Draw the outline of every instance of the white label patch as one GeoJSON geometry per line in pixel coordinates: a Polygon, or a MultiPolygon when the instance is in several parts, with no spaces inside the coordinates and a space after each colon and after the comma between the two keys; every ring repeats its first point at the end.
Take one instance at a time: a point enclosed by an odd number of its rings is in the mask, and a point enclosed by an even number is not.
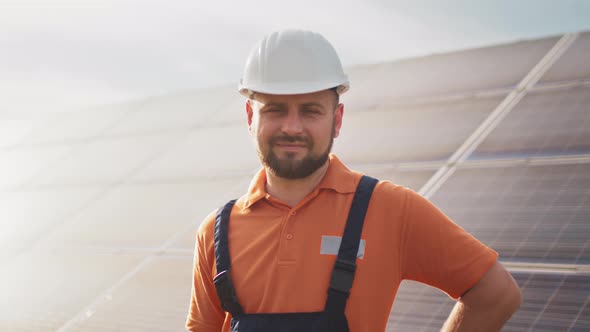
{"type": "MultiPolygon", "coordinates": [[[[327,255],[337,255],[341,244],[342,237],[338,236],[322,236],[321,248],[320,249],[320,254],[327,255]]],[[[359,244],[359,248],[357,254],[357,258],[361,259],[364,257],[365,247],[365,240],[361,239],[359,244]]]]}

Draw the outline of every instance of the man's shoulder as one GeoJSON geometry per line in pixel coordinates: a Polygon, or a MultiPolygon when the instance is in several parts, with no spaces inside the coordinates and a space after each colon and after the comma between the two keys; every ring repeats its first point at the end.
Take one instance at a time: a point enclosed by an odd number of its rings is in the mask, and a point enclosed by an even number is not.
{"type": "MultiPolygon", "coordinates": [[[[213,238],[216,218],[218,211],[224,207],[229,201],[222,203],[215,209],[208,214],[201,223],[198,230],[198,236],[205,238],[213,238]]],[[[243,209],[244,203],[246,197],[245,195],[237,199],[232,211],[236,209],[243,209]]]]}
{"type": "MultiPolygon", "coordinates": [[[[387,214],[393,213],[397,214],[405,210],[406,201],[409,195],[414,194],[413,190],[401,185],[395,183],[389,180],[382,180],[377,178],[378,182],[374,189],[373,193],[372,193],[370,206],[377,210],[387,214]]],[[[366,174],[365,175],[373,177],[373,176],[366,174]]]]}
{"type": "Polygon", "coordinates": [[[368,174],[365,174],[355,171],[352,172],[359,174],[359,181],[362,175],[368,176],[374,178],[378,180],[378,182],[373,192],[373,196],[389,196],[389,197],[393,196],[400,197],[407,195],[407,192],[412,190],[402,185],[397,184],[389,180],[385,180],[372,176],[368,174]]]}
{"type": "Polygon", "coordinates": [[[358,184],[362,176],[367,176],[379,180],[373,192],[373,196],[377,195],[380,196],[404,196],[408,195],[408,192],[413,193],[413,190],[409,188],[399,184],[395,183],[395,181],[385,180],[367,173],[351,168],[345,167],[348,174],[352,175],[353,181],[358,184]]]}

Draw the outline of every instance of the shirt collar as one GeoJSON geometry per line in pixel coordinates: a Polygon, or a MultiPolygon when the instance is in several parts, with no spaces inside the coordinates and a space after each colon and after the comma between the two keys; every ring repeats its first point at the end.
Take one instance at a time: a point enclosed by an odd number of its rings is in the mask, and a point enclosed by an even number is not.
{"type": "MultiPolygon", "coordinates": [[[[360,176],[346,167],[334,154],[329,154],[329,165],[325,175],[318,185],[319,189],[331,189],[341,193],[350,193],[355,192],[360,176]]],[[[247,209],[258,201],[267,196],[266,187],[266,170],[263,168],[256,173],[251,182],[247,194],[244,206],[244,210],[247,209]]]]}

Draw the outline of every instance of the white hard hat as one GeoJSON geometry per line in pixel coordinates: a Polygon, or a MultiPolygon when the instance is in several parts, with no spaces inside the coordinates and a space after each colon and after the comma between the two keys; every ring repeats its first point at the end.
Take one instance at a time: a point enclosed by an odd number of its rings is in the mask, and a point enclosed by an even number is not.
{"type": "Polygon", "coordinates": [[[248,98],[253,92],[273,94],[300,94],[314,92],[337,87],[337,93],[342,94],[349,89],[348,77],[344,74],[340,60],[333,46],[319,33],[301,30],[284,30],[271,33],[258,43],[251,52],[246,63],[244,73],[239,86],[239,92],[248,98]]]}

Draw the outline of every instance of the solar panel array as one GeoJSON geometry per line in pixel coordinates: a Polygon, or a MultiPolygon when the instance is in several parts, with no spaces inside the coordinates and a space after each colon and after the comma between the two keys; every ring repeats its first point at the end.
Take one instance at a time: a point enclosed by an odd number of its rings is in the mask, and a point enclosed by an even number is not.
{"type": "MultiPolygon", "coordinates": [[[[183,329],[189,303],[194,235],[201,220],[224,201],[243,194],[259,164],[245,124],[242,99],[232,85],[61,114],[2,114],[0,122],[0,331],[179,331],[183,329]]],[[[556,37],[350,68],[352,91],[342,97],[347,109],[341,134],[333,150],[353,169],[421,191],[442,166],[453,166],[454,171],[429,198],[456,222],[498,252],[523,290],[523,308],[509,321],[504,331],[584,331],[590,329],[590,147],[590,33],[581,33],[529,91],[514,91],[518,84],[561,39],[556,37]],[[525,95],[461,162],[450,164],[448,160],[497,109],[511,93],[519,92],[525,95]]],[[[438,331],[455,303],[438,290],[414,282],[404,281],[392,310],[388,331],[438,331]]]]}
{"type": "Polygon", "coordinates": [[[590,218],[590,163],[582,164],[548,165],[520,165],[485,167],[459,169],[436,194],[432,199],[443,211],[476,237],[499,252],[503,260],[562,264],[590,264],[590,240],[588,226],[590,218]]]}
{"type": "MultiPolygon", "coordinates": [[[[520,308],[501,331],[575,331],[580,332],[590,330],[590,310],[588,296],[590,292],[590,279],[586,276],[545,273],[528,273],[512,272],[513,276],[521,289],[525,303],[520,308]]],[[[403,281],[403,290],[397,297],[390,320],[388,329],[392,331],[438,331],[452,309],[455,302],[444,296],[437,290],[412,281],[403,281]]]]}
{"type": "MultiPolygon", "coordinates": [[[[432,201],[461,226],[498,252],[501,260],[512,266],[535,266],[531,273],[517,270],[512,273],[523,291],[524,304],[506,325],[503,331],[586,331],[590,329],[590,290],[589,286],[590,240],[590,112],[590,62],[580,60],[588,57],[590,46],[590,33],[583,33],[565,52],[526,95],[468,157],[431,197],[432,201]],[[571,267],[576,273],[562,267],[571,267]],[[577,68],[570,67],[573,60],[577,68]]],[[[408,283],[401,288],[390,318],[389,330],[438,331],[452,308],[454,302],[436,290],[416,283],[408,283]]]]}
{"type": "Polygon", "coordinates": [[[486,139],[470,157],[474,159],[491,157],[496,158],[502,157],[513,158],[548,156],[558,156],[572,154],[583,154],[590,150],[590,137],[587,132],[590,127],[590,118],[588,114],[588,106],[590,102],[590,84],[571,88],[546,91],[535,91],[528,93],[507,117],[486,139]]]}

